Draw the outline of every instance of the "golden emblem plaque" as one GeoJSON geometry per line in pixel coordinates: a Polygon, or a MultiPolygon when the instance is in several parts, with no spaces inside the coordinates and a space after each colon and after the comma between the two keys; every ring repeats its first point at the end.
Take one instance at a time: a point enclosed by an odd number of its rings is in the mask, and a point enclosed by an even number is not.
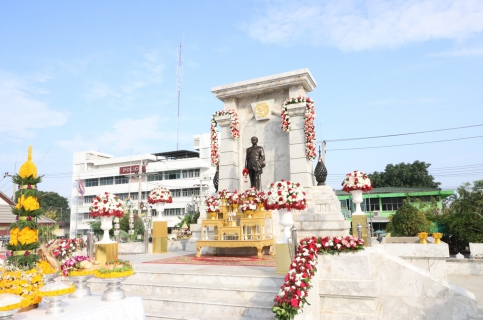
{"type": "Polygon", "coordinates": [[[254,112],[258,118],[263,118],[267,116],[269,111],[269,107],[266,102],[262,102],[258,104],[257,104],[254,109],[254,112]]]}

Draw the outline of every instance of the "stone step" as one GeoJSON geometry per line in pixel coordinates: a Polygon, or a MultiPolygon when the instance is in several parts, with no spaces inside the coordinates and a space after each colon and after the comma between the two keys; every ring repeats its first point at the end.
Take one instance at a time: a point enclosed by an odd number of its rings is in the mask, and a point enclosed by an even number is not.
{"type": "MultiPolygon", "coordinates": [[[[157,313],[150,313],[146,312],[146,320],[159,320],[157,319],[164,320],[257,320],[261,318],[255,317],[236,316],[220,315],[216,314],[200,313],[185,311],[177,311],[169,314],[165,313],[161,314],[157,313]]],[[[271,318],[265,318],[268,319],[274,319],[273,315],[271,318]]]]}
{"type": "Polygon", "coordinates": [[[321,312],[327,311],[330,312],[336,310],[340,312],[357,313],[361,313],[376,314],[380,306],[377,298],[358,297],[342,295],[338,294],[340,295],[334,296],[335,295],[329,296],[321,295],[320,300],[321,312]]]}
{"type": "Polygon", "coordinates": [[[369,314],[365,313],[343,312],[335,312],[329,313],[325,312],[321,312],[319,320],[379,320],[383,319],[380,312],[372,314],[372,313],[369,314]]]}
{"type": "Polygon", "coordinates": [[[318,214],[316,213],[314,214],[293,214],[293,218],[294,222],[311,221],[344,221],[345,219],[341,212],[337,213],[318,214]]]}
{"type": "Polygon", "coordinates": [[[322,230],[341,229],[348,228],[346,227],[350,226],[350,222],[345,220],[341,220],[319,221],[310,221],[306,220],[304,221],[294,222],[295,228],[296,226],[298,230],[310,231],[311,230],[322,230]]]}
{"type": "MultiPolygon", "coordinates": [[[[136,270],[134,275],[129,278],[130,281],[141,281],[173,284],[174,283],[187,283],[208,284],[214,287],[217,285],[227,284],[254,287],[262,286],[265,287],[273,287],[279,289],[283,283],[285,275],[271,275],[269,276],[257,275],[222,274],[209,274],[191,273],[187,271],[174,272],[160,271],[140,271],[136,270]]],[[[94,282],[94,279],[89,280],[94,282]]]]}
{"type": "MultiPolygon", "coordinates": [[[[191,297],[202,297],[217,298],[221,300],[228,298],[231,299],[244,299],[252,301],[268,301],[273,302],[274,298],[280,289],[272,286],[267,287],[263,286],[243,286],[232,284],[220,284],[215,286],[208,284],[200,283],[202,284],[178,283],[174,282],[170,283],[163,282],[131,279],[128,279],[122,282],[122,289],[127,293],[136,293],[148,295],[165,295],[191,297]]],[[[91,291],[101,293],[106,289],[106,283],[101,280],[93,279],[90,282],[91,291]]]]}
{"type": "Polygon", "coordinates": [[[352,280],[340,279],[319,279],[319,291],[320,295],[328,296],[335,295],[340,295],[340,293],[344,293],[344,296],[361,297],[368,297],[377,298],[379,294],[379,290],[377,282],[373,280],[366,280],[356,279],[352,280]]]}
{"type": "Polygon", "coordinates": [[[333,236],[331,237],[340,236],[344,236],[348,234],[349,226],[348,228],[336,229],[311,230],[309,231],[297,230],[297,239],[301,239],[314,236],[319,237],[333,236]]]}
{"type": "Polygon", "coordinates": [[[211,315],[211,319],[222,315],[234,317],[249,317],[259,319],[274,319],[271,309],[274,302],[266,301],[251,301],[240,299],[226,299],[203,297],[186,297],[166,295],[145,295],[135,294],[142,297],[146,313],[151,314],[172,316],[178,312],[183,311],[187,311],[196,314],[211,315]]]}

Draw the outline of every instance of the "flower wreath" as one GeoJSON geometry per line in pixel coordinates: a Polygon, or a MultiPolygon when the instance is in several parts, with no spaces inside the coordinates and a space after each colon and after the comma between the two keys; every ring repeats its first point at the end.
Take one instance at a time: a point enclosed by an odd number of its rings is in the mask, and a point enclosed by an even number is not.
{"type": "Polygon", "coordinates": [[[294,104],[304,102],[306,103],[306,108],[304,118],[304,127],[306,151],[306,157],[309,161],[315,159],[316,155],[316,146],[315,148],[316,139],[314,121],[316,115],[315,110],[314,101],[307,97],[303,97],[299,96],[299,97],[286,100],[282,106],[281,115],[282,120],[281,129],[285,132],[291,131],[291,123],[289,114],[287,106],[290,104],[294,104]]]}
{"type": "Polygon", "coordinates": [[[217,123],[215,119],[216,117],[229,115],[231,120],[230,129],[231,135],[233,139],[237,140],[240,136],[238,119],[237,113],[233,110],[222,110],[214,113],[212,117],[211,124],[211,130],[210,128],[211,136],[211,162],[212,166],[219,166],[219,157],[220,159],[218,140],[218,134],[217,123]]]}

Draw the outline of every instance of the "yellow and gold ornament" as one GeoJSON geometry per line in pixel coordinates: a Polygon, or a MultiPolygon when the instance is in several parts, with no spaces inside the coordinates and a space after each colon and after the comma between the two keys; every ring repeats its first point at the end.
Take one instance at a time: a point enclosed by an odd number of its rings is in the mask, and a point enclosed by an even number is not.
{"type": "MultiPolygon", "coordinates": [[[[22,297],[20,304],[13,307],[26,307],[32,304],[39,303],[42,299],[39,293],[39,289],[43,286],[43,268],[41,263],[37,265],[39,259],[35,251],[39,247],[38,228],[36,218],[41,215],[43,211],[39,204],[37,196],[37,184],[41,182],[42,178],[38,176],[36,167],[32,160],[32,147],[29,147],[27,160],[21,167],[18,174],[13,177],[13,183],[19,186],[15,196],[17,204],[12,208],[12,212],[16,217],[16,221],[10,225],[10,239],[6,249],[13,252],[7,259],[5,266],[0,272],[0,294],[4,293],[15,294],[22,297]]],[[[10,305],[5,308],[12,308],[10,305]]]]}

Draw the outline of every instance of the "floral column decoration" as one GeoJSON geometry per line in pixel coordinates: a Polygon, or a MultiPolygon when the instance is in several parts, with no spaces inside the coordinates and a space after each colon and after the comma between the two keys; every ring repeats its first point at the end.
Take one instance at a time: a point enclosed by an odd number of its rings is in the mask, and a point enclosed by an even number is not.
{"type": "Polygon", "coordinates": [[[240,137],[238,118],[237,113],[233,110],[222,110],[214,113],[212,117],[210,130],[211,136],[211,162],[212,166],[219,166],[219,160],[220,156],[218,139],[219,133],[217,127],[217,123],[215,118],[221,116],[226,116],[226,115],[230,116],[230,130],[232,138],[236,140],[240,137]]]}
{"type": "Polygon", "coordinates": [[[21,166],[18,174],[13,177],[13,183],[18,185],[18,191],[14,194],[18,204],[12,208],[12,212],[16,217],[17,221],[11,224],[10,229],[10,239],[6,249],[12,251],[12,255],[7,258],[6,264],[1,272],[0,293],[13,293],[22,296],[21,308],[40,302],[41,298],[38,291],[43,285],[41,269],[36,267],[39,259],[38,255],[34,253],[35,249],[39,248],[40,244],[38,240],[38,226],[35,219],[44,213],[39,204],[37,196],[37,185],[42,181],[42,177],[38,175],[36,166],[32,161],[32,147],[29,145],[27,161],[21,166]]]}
{"type": "Polygon", "coordinates": [[[352,200],[356,205],[356,211],[351,215],[364,215],[361,209],[361,204],[363,200],[362,195],[363,192],[367,192],[372,190],[372,185],[368,175],[362,172],[356,170],[347,174],[346,177],[342,183],[342,190],[348,192],[352,194],[352,200]]]}
{"type": "Polygon", "coordinates": [[[116,241],[112,241],[109,236],[109,230],[112,229],[112,219],[115,217],[121,218],[124,214],[123,203],[118,197],[108,192],[104,192],[104,193],[97,196],[93,199],[92,206],[88,209],[90,209],[90,216],[94,218],[100,217],[101,223],[101,228],[104,232],[103,238],[97,243],[102,244],[114,243],[116,241]]]}
{"type": "Polygon", "coordinates": [[[301,186],[300,183],[294,183],[290,181],[286,181],[282,179],[282,180],[270,184],[266,193],[266,198],[264,204],[265,210],[278,210],[280,215],[279,223],[283,226],[284,229],[282,238],[279,243],[287,243],[291,233],[290,229],[294,223],[293,220],[291,210],[304,210],[306,207],[306,195],[301,186]]]}
{"type": "Polygon", "coordinates": [[[291,104],[306,103],[306,108],[304,116],[304,131],[305,135],[306,157],[309,161],[315,159],[316,155],[316,138],[314,122],[316,114],[315,111],[314,101],[307,97],[303,97],[299,96],[296,98],[287,99],[284,103],[282,107],[281,114],[282,121],[281,128],[284,132],[288,132],[292,130],[290,117],[287,106],[291,104]]]}
{"type": "Polygon", "coordinates": [[[170,190],[162,186],[158,186],[151,190],[149,195],[148,198],[148,203],[155,205],[155,207],[157,214],[157,220],[161,220],[161,216],[164,211],[164,207],[165,203],[172,203],[172,196],[170,190]]]}

